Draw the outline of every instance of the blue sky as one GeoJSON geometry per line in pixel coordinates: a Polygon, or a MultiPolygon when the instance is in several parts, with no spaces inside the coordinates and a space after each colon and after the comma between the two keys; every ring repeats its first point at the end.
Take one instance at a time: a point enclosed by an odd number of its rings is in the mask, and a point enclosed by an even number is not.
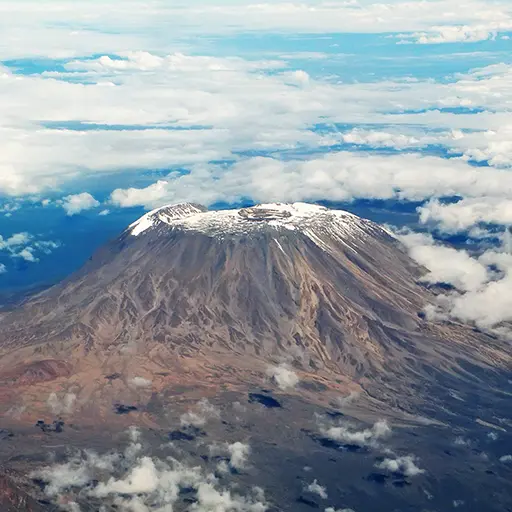
{"type": "MultiPolygon", "coordinates": [[[[349,1],[256,2],[241,0],[172,2],[19,0],[0,2],[0,292],[52,283],[78,267],[94,250],[149,208],[181,201],[193,201],[212,206],[274,201],[324,201],[385,222],[422,232],[422,239],[407,231],[410,253],[427,268],[446,247],[428,237],[459,242],[456,248],[465,272],[484,276],[460,296],[450,297],[449,314],[484,322],[473,311],[491,293],[503,294],[512,264],[501,263],[500,274],[492,273],[497,255],[505,261],[506,229],[512,222],[512,5],[509,1],[349,1]]],[[[431,269],[431,279],[460,283],[460,274],[446,263],[443,268],[431,269]]],[[[493,326],[508,318],[506,312],[489,323],[493,326]]]]}

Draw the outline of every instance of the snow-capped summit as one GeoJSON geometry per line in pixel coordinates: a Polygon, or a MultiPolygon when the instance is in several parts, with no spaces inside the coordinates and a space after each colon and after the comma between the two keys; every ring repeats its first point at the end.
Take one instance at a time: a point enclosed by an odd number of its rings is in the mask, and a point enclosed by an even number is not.
{"type": "Polygon", "coordinates": [[[129,227],[130,235],[137,236],[149,230],[163,226],[167,226],[172,229],[201,232],[212,236],[237,235],[244,235],[265,230],[282,231],[299,231],[313,238],[320,233],[343,236],[354,235],[362,236],[370,230],[380,229],[373,223],[346,211],[330,209],[322,206],[300,202],[294,203],[279,203],[259,204],[252,207],[223,210],[208,210],[202,206],[189,203],[166,206],[149,212],[129,227]]]}
{"type": "Polygon", "coordinates": [[[179,203],[179,204],[164,206],[153,210],[147,213],[129,226],[129,229],[132,235],[137,236],[159,223],[163,223],[170,224],[174,221],[197,213],[206,212],[208,208],[192,203],[179,203]]]}

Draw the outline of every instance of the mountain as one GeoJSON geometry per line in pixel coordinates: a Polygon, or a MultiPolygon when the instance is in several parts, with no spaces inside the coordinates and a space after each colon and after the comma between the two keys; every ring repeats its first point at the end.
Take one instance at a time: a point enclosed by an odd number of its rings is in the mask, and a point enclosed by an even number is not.
{"type": "Polygon", "coordinates": [[[129,382],[150,382],[154,393],[184,390],[200,394],[264,384],[269,366],[286,362],[298,373],[306,397],[327,401],[335,394],[362,390],[379,401],[401,403],[401,408],[412,411],[425,400],[417,392],[426,386],[445,386],[447,382],[472,379],[482,370],[499,371],[510,366],[510,355],[498,340],[460,324],[427,322],[421,312],[434,295],[418,282],[424,270],[418,267],[391,233],[379,225],[349,213],[304,203],[259,205],[235,210],[209,211],[200,205],[184,204],[163,207],[146,214],[105,247],[101,248],[77,274],[0,317],[0,388],[5,412],[19,405],[20,397],[31,422],[48,407],[42,396],[72,394],[84,413],[98,408],[104,416],[115,401],[140,399],[141,387],[129,382]]]}
{"type": "Polygon", "coordinates": [[[296,202],[213,212],[194,204],[168,206],[149,212],[91,257],[78,273],[0,316],[0,510],[123,512],[158,510],[240,512],[335,510],[374,512],[377,498],[379,511],[416,510],[450,510],[463,505],[468,512],[512,510],[510,387],[511,350],[506,342],[461,323],[428,321],[421,311],[436,295],[420,281],[425,269],[416,266],[398,240],[385,228],[349,213],[296,202]]]}

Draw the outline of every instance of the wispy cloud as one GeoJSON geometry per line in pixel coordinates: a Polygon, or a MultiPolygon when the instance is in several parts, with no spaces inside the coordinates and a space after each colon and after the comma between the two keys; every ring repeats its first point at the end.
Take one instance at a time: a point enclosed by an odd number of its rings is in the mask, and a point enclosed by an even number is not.
{"type": "Polygon", "coordinates": [[[201,399],[194,408],[181,415],[180,422],[183,427],[193,426],[194,427],[202,427],[211,419],[220,419],[220,410],[206,399],[201,399]]]}

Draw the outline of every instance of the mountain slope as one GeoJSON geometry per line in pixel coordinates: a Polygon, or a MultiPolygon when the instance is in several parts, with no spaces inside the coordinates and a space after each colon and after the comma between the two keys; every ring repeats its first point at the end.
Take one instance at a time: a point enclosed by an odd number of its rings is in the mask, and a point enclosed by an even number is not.
{"type": "Polygon", "coordinates": [[[211,211],[189,204],[165,207],[149,213],[130,226],[119,238],[97,252],[78,274],[26,303],[23,308],[0,317],[0,381],[11,390],[18,386],[26,396],[43,383],[50,390],[74,389],[73,393],[87,401],[109,402],[116,394],[104,389],[105,377],[117,373],[127,379],[144,373],[158,390],[187,385],[213,387],[261,383],[268,364],[287,360],[305,377],[339,392],[340,384],[362,386],[386,399],[404,395],[414,402],[415,389],[432,380],[436,371],[456,380],[474,378],[465,368],[463,362],[484,368],[507,367],[511,359],[499,342],[458,324],[434,325],[422,319],[419,313],[432,296],[417,282],[422,273],[397,241],[384,228],[348,213],[296,202],[292,205],[263,205],[239,210],[211,211]]]}

